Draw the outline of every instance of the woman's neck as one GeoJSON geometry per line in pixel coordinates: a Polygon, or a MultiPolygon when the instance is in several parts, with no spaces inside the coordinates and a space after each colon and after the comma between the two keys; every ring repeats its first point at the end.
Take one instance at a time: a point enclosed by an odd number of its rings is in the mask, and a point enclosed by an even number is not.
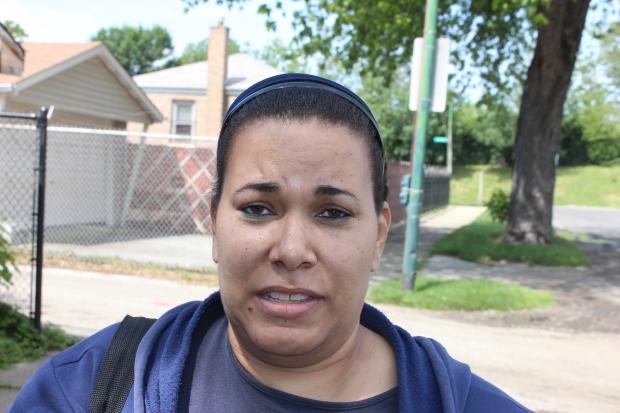
{"type": "Polygon", "coordinates": [[[300,356],[296,361],[289,358],[282,360],[248,351],[235,336],[233,329],[229,326],[228,333],[233,352],[240,364],[256,379],[263,384],[281,391],[316,400],[339,402],[362,400],[384,392],[396,386],[396,371],[394,354],[390,346],[382,337],[360,325],[359,325],[342,345],[333,351],[318,357],[314,355],[300,356]]]}

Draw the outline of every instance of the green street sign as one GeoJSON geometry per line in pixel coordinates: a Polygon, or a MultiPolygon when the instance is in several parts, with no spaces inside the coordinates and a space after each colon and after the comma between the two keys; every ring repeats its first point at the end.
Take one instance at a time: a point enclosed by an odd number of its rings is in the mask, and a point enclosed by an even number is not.
{"type": "Polygon", "coordinates": [[[436,143],[442,143],[447,144],[448,142],[448,138],[445,136],[434,136],[432,139],[433,142],[436,143]]]}

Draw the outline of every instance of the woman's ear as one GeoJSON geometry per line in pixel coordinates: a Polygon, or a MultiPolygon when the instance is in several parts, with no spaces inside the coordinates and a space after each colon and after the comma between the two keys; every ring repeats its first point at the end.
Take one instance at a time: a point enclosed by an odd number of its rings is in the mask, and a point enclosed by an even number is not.
{"type": "Polygon", "coordinates": [[[391,223],[391,210],[388,203],[384,201],[382,209],[378,216],[377,235],[377,239],[374,247],[372,264],[371,269],[372,272],[376,271],[379,267],[382,254],[386,243],[389,230],[391,223]]]}
{"type": "Polygon", "coordinates": [[[217,207],[217,203],[212,199],[210,203],[210,217],[211,221],[212,239],[212,258],[215,263],[218,263],[219,258],[219,254],[217,246],[216,235],[216,223],[217,207]]]}

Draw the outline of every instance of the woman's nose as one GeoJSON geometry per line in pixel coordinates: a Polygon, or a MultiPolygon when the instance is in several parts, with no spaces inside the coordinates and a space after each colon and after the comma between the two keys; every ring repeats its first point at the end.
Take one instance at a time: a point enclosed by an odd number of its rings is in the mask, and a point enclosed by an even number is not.
{"type": "Polygon", "coordinates": [[[302,268],[309,268],[315,265],[317,261],[317,257],[313,246],[311,230],[303,217],[292,215],[283,218],[280,224],[280,230],[274,235],[276,237],[269,255],[271,262],[275,264],[281,265],[289,271],[296,270],[302,268]]]}

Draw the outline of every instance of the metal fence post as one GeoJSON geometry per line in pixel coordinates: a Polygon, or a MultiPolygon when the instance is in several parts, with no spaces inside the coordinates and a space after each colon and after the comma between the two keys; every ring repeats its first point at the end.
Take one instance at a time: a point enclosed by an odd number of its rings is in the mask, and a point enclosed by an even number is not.
{"type": "Polygon", "coordinates": [[[36,262],[35,285],[35,305],[34,324],[36,329],[41,330],[42,288],[43,249],[44,240],[45,210],[45,201],[47,146],[47,137],[48,113],[51,114],[49,108],[42,107],[37,117],[37,129],[39,133],[39,154],[38,177],[37,206],[37,221],[36,244],[36,262]]]}

